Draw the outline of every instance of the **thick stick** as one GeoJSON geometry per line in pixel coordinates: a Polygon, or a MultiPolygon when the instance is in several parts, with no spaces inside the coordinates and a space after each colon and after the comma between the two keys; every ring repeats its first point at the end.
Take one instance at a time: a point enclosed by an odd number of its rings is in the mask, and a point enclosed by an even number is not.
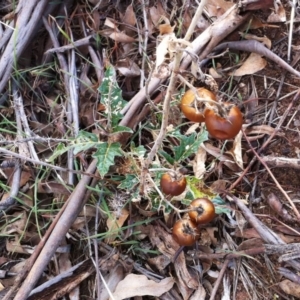
{"type": "MultiPolygon", "coordinates": [[[[180,69],[183,70],[187,68],[191,64],[192,58],[199,55],[199,59],[201,60],[205,58],[205,55],[213,51],[214,47],[238,27],[248,18],[249,14],[239,15],[237,5],[235,5],[230,9],[223,15],[213,24],[209,27],[192,42],[192,46],[185,49],[185,54],[181,63],[180,69]]],[[[124,117],[120,123],[120,125],[128,124],[133,117],[134,117],[141,106],[146,100],[146,88],[144,87],[134,96],[128,104],[122,111],[124,117]]],[[[149,83],[148,88],[148,93],[151,95],[159,86],[162,83],[168,79],[161,79],[154,77],[152,77],[149,83]]],[[[173,63],[168,66],[171,71],[173,68],[173,63]]]]}
{"type": "Polygon", "coordinates": [[[292,67],[282,59],[270,50],[267,48],[261,43],[255,40],[245,40],[243,41],[229,42],[223,43],[214,48],[214,52],[219,52],[225,49],[242,51],[249,52],[253,52],[261,55],[274,62],[284,69],[300,78],[300,72],[299,72],[292,67]]]}
{"type": "MultiPolygon", "coordinates": [[[[71,226],[74,222],[78,215],[84,203],[82,203],[86,192],[86,186],[88,186],[92,177],[85,175],[80,181],[68,200],[68,204],[57,223],[45,245],[30,271],[28,275],[15,297],[14,300],[22,300],[26,299],[33,288],[41,276],[43,272],[60,243],[62,239],[66,234],[71,226]]],[[[94,173],[96,169],[97,160],[93,160],[87,171],[89,173],[94,173]]]]}

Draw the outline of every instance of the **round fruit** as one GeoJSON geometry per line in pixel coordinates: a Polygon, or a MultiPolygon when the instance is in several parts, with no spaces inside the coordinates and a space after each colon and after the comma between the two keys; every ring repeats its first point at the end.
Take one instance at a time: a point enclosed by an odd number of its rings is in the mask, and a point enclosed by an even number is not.
{"type": "Polygon", "coordinates": [[[215,207],[213,203],[209,199],[205,198],[200,198],[193,200],[190,204],[189,209],[191,209],[188,214],[189,214],[190,219],[198,224],[205,224],[210,222],[215,216],[215,207]]]}
{"type": "Polygon", "coordinates": [[[241,129],[243,122],[243,117],[241,112],[237,106],[228,103],[224,103],[224,106],[227,116],[223,117],[218,114],[214,109],[205,109],[205,123],[208,131],[212,137],[222,140],[230,139],[235,137],[241,129]]]}
{"type": "Polygon", "coordinates": [[[186,185],[187,184],[186,179],[182,174],[178,174],[178,175],[172,172],[173,173],[166,173],[162,175],[160,182],[160,186],[163,193],[167,195],[173,196],[177,196],[184,192],[186,185]]]}
{"type": "Polygon", "coordinates": [[[190,246],[194,244],[195,242],[199,237],[199,231],[196,224],[192,221],[189,219],[182,219],[177,221],[173,227],[172,235],[174,240],[180,245],[183,246],[190,246]]]}
{"type": "MultiPolygon", "coordinates": [[[[205,118],[204,113],[206,107],[205,105],[205,101],[197,100],[196,96],[193,90],[189,89],[182,97],[180,107],[183,113],[188,120],[195,122],[200,122],[198,123],[204,122],[205,118]]],[[[197,88],[198,93],[200,98],[202,98],[207,100],[216,101],[216,97],[213,93],[208,90],[204,88],[197,88]]]]}

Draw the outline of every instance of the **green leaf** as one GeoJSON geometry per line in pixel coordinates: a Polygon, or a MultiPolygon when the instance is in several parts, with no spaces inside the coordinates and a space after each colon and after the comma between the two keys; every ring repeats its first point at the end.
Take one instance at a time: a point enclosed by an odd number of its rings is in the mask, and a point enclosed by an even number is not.
{"type": "Polygon", "coordinates": [[[123,115],[121,113],[121,111],[127,103],[127,102],[122,99],[121,90],[118,85],[116,81],[115,70],[111,65],[106,71],[102,83],[98,89],[101,94],[101,102],[106,106],[105,114],[107,117],[110,124],[111,122],[111,129],[115,129],[123,115]]]}
{"type": "Polygon", "coordinates": [[[130,145],[130,149],[131,151],[129,152],[133,155],[135,155],[139,157],[144,157],[146,152],[145,146],[141,145],[137,147],[135,145],[132,141],[130,145]]]}
{"type": "Polygon", "coordinates": [[[131,190],[139,183],[139,181],[138,177],[132,174],[127,174],[126,173],[125,178],[118,186],[118,188],[122,189],[131,190]]]}
{"type": "Polygon", "coordinates": [[[207,198],[211,199],[217,195],[215,194],[214,194],[208,189],[204,187],[204,183],[202,179],[199,179],[193,176],[188,176],[186,177],[188,186],[193,195],[193,199],[198,198],[207,198]]]}
{"type": "Polygon", "coordinates": [[[52,162],[59,156],[60,156],[72,148],[72,146],[66,146],[62,143],[59,143],[53,153],[47,160],[48,162],[52,162]]]}
{"type": "Polygon", "coordinates": [[[93,157],[97,159],[97,167],[101,176],[104,177],[107,173],[109,170],[110,166],[114,165],[114,160],[116,156],[123,156],[123,151],[122,151],[120,143],[109,143],[105,142],[97,146],[97,150],[93,155],[93,157]]]}
{"type": "Polygon", "coordinates": [[[133,130],[131,128],[124,126],[116,125],[113,129],[113,133],[123,133],[121,132],[133,133],[133,130]]]}
{"type": "Polygon", "coordinates": [[[96,134],[82,130],[80,131],[79,132],[77,138],[78,139],[90,141],[96,142],[95,143],[99,141],[98,138],[98,136],[96,134]]]}
{"type": "Polygon", "coordinates": [[[162,150],[161,150],[157,152],[159,153],[159,154],[164,157],[169,164],[174,165],[175,161],[173,157],[169,154],[166,152],[162,150]]]}
{"type": "Polygon", "coordinates": [[[80,131],[78,135],[74,141],[73,140],[73,144],[74,150],[73,151],[75,155],[82,151],[84,151],[92,148],[97,146],[99,143],[98,137],[95,134],[84,131],[80,131]]]}
{"type": "Polygon", "coordinates": [[[208,135],[207,131],[205,131],[201,134],[192,133],[192,134],[188,136],[185,136],[181,135],[180,140],[180,145],[174,147],[175,157],[175,161],[179,162],[184,160],[190,156],[191,154],[195,154],[202,143],[208,139],[208,135]]]}
{"type": "Polygon", "coordinates": [[[218,195],[216,195],[212,200],[215,206],[215,210],[216,214],[223,214],[221,213],[230,214],[231,212],[231,210],[226,206],[226,202],[218,195]]]}

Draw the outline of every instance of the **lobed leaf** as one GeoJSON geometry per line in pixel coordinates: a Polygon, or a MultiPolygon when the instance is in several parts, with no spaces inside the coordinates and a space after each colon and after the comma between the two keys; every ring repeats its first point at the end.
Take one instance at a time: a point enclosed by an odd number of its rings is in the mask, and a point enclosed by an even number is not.
{"type": "Polygon", "coordinates": [[[123,151],[122,151],[120,143],[109,143],[105,142],[97,146],[97,150],[93,155],[93,157],[97,159],[97,167],[101,176],[104,177],[107,173],[112,165],[114,165],[114,160],[116,156],[123,156],[123,151]]]}

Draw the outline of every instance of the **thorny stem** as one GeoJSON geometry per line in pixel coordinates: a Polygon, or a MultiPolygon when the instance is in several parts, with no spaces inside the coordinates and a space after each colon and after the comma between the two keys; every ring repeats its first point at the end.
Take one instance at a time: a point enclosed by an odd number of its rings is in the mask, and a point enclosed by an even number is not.
{"type": "Polygon", "coordinates": [[[94,178],[98,178],[100,177],[93,174],[80,171],[72,170],[65,168],[57,166],[47,163],[43,161],[37,161],[28,157],[18,154],[12,151],[8,150],[4,148],[0,148],[0,153],[3,153],[8,155],[22,160],[25,161],[31,162],[31,163],[43,166],[48,167],[55,170],[60,171],[67,172],[71,172],[75,174],[83,175],[87,175],[94,178]]]}
{"type": "MultiPolygon", "coordinates": [[[[160,197],[161,197],[162,201],[163,201],[169,205],[178,215],[180,218],[180,214],[182,211],[180,210],[172,204],[171,204],[169,200],[166,199],[160,190],[157,186],[154,181],[150,175],[151,174],[147,174],[148,179],[153,185],[160,197]]],[[[160,209],[159,207],[158,210],[160,209]]]]}
{"type": "Polygon", "coordinates": [[[149,33],[147,17],[146,9],[146,5],[148,5],[148,1],[143,0],[141,1],[143,10],[144,25],[145,27],[144,34],[144,44],[142,47],[142,52],[143,56],[142,59],[141,76],[140,87],[141,89],[143,88],[145,77],[144,79],[145,70],[145,66],[147,54],[148,38],[149,33]]]}
{"type": "MultiPolygon", "coordinates": [[[[178,49],[175,55],[174,62],[174,66],[171,75],[170,82],[167,89],[166,94],[165,100],[163,106],[162,123],[160,132],[147,158],[144,165],[145,170],[147,170],[149,166],[152,162],[156,154],[162,143],[166,133],[166,129],[168,125],[168,121],[170,108],[170,104],[173,92],[174,91],[181,60],[183,52],[182,50],[178,49]]],[[[206,0],[203,0],[199,6],[193,19],[186,35],[184,40],[189,41],[191,34],[194,30],[199,19],[199,17],[202,13],[204,4],[206,3],[206,0]]]]}
{"type": "MultiPolygon", "coordinates": [[[[151,174],[146,174],[148,175],[148,179],[153,185],[159,195],[162,200],[163,201],[169,205],[177,214],[179,217],[180,218],[181,218],[180,214],[192,211],[197,211],[198,208],[194,208],[190,209],[191,208],[185,209],[179,209],[172,204],[163,194],[160,189],[159,189],[150,175],[151,174]]],[[[159,207],[158,210],[160,209],[159,207]]]]}
{"type": "Polygon", "coordinates": [[[176,172],[174,170],[166,168],[151,168],[147,170],[150,172],[154,172],[159,171],[157,172],[161,171],[172,172],[176,172]]]}
{"type": "Polygon", "coordinates": [[[197,22],[198,22],[202,14],[205,5],[207,1],[208,0],[202,0],[199,5],[197,9],[189,27],[184,38],[184,40],[189,41],[191,37],[194,32],[195,27],[197,26],[197,22]]]}
{"type": "Polygon", "coordinates": [[[161,129],[157,138],[149,154],[145,163],[145,167],[148,168],[161,145],[165,135],[168,124],[169,115],[171,98],[172,98],[172,94],[175,87],[177,76],[175,75],[179,72],[180,63],[182,55],[182,51],[180,50],[179,49],[175,56],[174,63],[174,67],[171,75],[170,82],[168,88],[166,92],[166,97],[163,106],[162,122],[161,129]]]}
{"type": "Polygon", "coordinates": [[[178,177],[179,174],[184,175],[184,173],[180,171],[180,169],[177,171],[173,169],[165,168],[152,168],[148,169],[148,172],[163,172],[161,171],[171,173],[174,177],[178,177]]]}

